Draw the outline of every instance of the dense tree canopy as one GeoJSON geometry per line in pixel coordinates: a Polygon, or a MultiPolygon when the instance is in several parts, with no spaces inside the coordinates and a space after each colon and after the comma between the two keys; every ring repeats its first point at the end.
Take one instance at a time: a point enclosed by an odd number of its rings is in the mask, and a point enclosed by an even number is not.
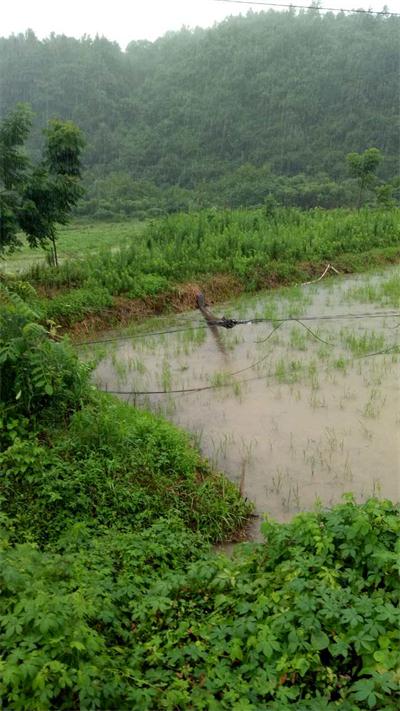
{"type": "MultiPolygon", "coordinates": [[[[89,196],[99,207],[99,197],[105,197],[103,180],[113,174],[112,187],[120,198],[128,190],[122,202],[128,212],[155,202],[154,192],[161,191],[171,209],[177,209],[187,190],[196,192],[196,200],[212,204],[212,193],[224,191],[228,177],[235,173],[235,186],[244,184],[253,170],[252,184],[279,195],[279,187],[273,182],[278,176],[287,178],[285,191],[293,189],[292,178],[301,175],[303,182],[331,183],[328,203],[341,204],[340,196],[334,194],[339,183],[348,177],[345,158],[347,153],[375,147],[385,156],[377,174],[384,180],[391,180],[397,171],[399,147],[398,117],[399,19],[394,17],[292,11],[251,13],[244,17],[233,17],[211,29],[170,33],[153,43],[146,41],[131,42],[123,53],[117,44],[100,37],[76,39],[53,35],[40,42],[32,32],[0,40],[0,92],[3,112],[19,101],[29,101],[38,117],[33,147],[39,151],[41,126],[58,114],[79,124],[89,139],[85,157],[91,189],[89,196]],[[167,193],[173,187],[178,193],[167,193]]],[[[227,190],[227,200],[234,205],[238,198],[227,190]]],[[[245,189],[240,204],[248,202],[245,189]]],[[[315,194],[310,202],[319,204],[315,194]]]]}
{"type": "Polygon", "coordinates": [[[376,171],[382,159],[382,156],[379,150],[375,148],[369,148],[361,154],[354,152],[348,154],[347,159],[349,170],[352,176],[358,180],[359,186],[358,206],[360,207],[362,192],[368,185],[372,185],[374,181],[376,171]]]}

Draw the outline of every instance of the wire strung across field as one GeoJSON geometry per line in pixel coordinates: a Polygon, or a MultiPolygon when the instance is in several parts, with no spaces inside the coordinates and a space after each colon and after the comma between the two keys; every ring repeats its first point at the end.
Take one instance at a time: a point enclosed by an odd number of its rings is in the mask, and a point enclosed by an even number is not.
{"type": "MultiPolygon", "coordinates": [[[[256,317],[242,320],[234,319],[226,319],[225,317],[221,319],[216,319],[205,322],[194,322],[194,325],[181,328],[167,329],[160,331],[146,332],[114,337],[81,341],[74,343],[75,346],[82,346],[122,341],[126,341],[149,337],[166,335],[191,331],[206,329],[210,326],[215,326],[229,329],[241,325],[249,325],[267,323],[280,324],[288,322],[295,322],[300,323],[299,317],[280,317],[260,318],[256,317]]],[[[312,321],[347,320],[371,318],[400,318],[400,311],[388,310],[387,311],[354,313],[347,314],[319,315],[302,316],[301,321],[312,321]]],[[[256,341],[256,343],[261,343],[264,341],[256,341]]]]}
{"type": "MultiPolygon", "coordinates": [[[[237,381],[212,384],[205,386],[186,388],[163,390],[131,391],[108,389],[100,389],[111,394],[130,396],[161,395],[182,394],[206,391],[226,387],[231,387],[235,385],[239,385],[257,380],[264,380],[268,377],[264,375],[237,381]]],[[[256,343],[263,343],[269,340],[284,323],[289,322],[295,322],[301,326],[315,339],[333,348],[337,344],[324,340],[310,328],[301,321],[307,320],[332,320],[335,316],[329,316],[325,317],[302,317],[302,320],[296,318],[272,319],[278,322],[272,329],[266,338],[261,341],[256,341],[256,343]]],[[[257,367],[267,360],[270,355],[269,351],[265,356],[245,367],[229,373],[224,374],[227,379],[231,378],[257,367]]],[[[397,350],[400,344],[394,344],[384,349],[357,356],[349,360],[349,364],[353,360],[362,359],[379,355],[386,355],[397,350]]],[[[398,312],[382,312],[374,316],[382,315],[399,316],[398,312]]],[[[255,323],[257,320],[251,321],[242,321],[237,323],[255,323]]],[[[216,325],[221,325],[216,322],[213,323],[209,322],[205,326],[216,325]]],[[[366,315],[353,315],[353,318],[367,317],[366,315]]],[[[271,322],[271,319],[262,319],[262,323],[266,321],[271,322]]]]}

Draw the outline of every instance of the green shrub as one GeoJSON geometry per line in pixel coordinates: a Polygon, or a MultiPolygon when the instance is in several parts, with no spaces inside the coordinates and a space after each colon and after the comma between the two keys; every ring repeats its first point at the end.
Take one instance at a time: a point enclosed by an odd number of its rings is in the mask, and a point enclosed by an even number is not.
{"type": "Polygon", "coordinates": [[[392,250],[394,260],[399,255],[400,215],[399,210],[365,209],[355,212],[344,210],[325,211],[320,209],[303,212],[298,209],[263,208],[250,210],[206,210],[196,213],[170,215],[166,218],[153,220],[140,232],[130,236],[129,241],[112,252],[108,251],[91,256],[90,260],[66,261],[56,270],[39,266],[30,272],[34,281],[48,287],[62,287],[81,286],[81,290],[56,297],[48,302],[48,314],[68,325],[80,319],[87,313],[96,312],[111,305],[111,295],[125,295],[132,298],[140,298],[166,291],[176,283],[218,273],[234,275],[248,291],[263,288],[266,283],[289,283],[298,280],[307,274],[306,265],[330,261],[349,270],[365,269],[371,260],[378,261],[392,250]]]}
{"type": "Polygon", "coordinates": [[[83,288],[72,290],[66,293],[59,294],[51,299],[46,301],[45,309],[47,318],[60,322],[74,322],[84,318],[88,314],[103,310],[108,307],[111,307],[113,302],[111,294],[104,288],[96,286],[91,288],[83,288]]]}
{"type": "Polygon", "coordinates": [[[173,514],[182,519],[189,528],[202,531],[203,535],[212,540],[221,540],[231,537],[245,522],[251,508],[240,496],[238,490],[220,474],[213,472],[190,445],[188,437],[167,422],[105,396],[74,415],[67,429],[46,430],[45,443],[42,435],[20,436],[18,431],[0,455],[0,494],[4,509],[13,521],[17,540],[34,540],[43,545],[54,542],[66,528],[79,521],[95,526],[116,526],[123,530],[133,530],[148,526],[161,516],[173,514]]]}
{"type": "Polygon", "coordinates": [[[44,327],[37,322],[39,316],[27,302],[17,292],[3,286],[1,291],[0,310],[0,413],[5,419],[16,416],[45,417],[58,420],[79,407],[88,392],[88,367],[80,363],[73,349],[66,341],[58,342],[54,341],[44,327]]]}
{"type": "Polygon", "coordinates": [[[126,295],[131,298],[145,297],[155,295],[168,289],[170,285],[168,281],[165,277],[155,274],[143,274],[134,279],[134,286],[127,291],[126,295]]]}
{"type": "Polygon", "coordinates": [[[399,538],[399,510],[388,502],[372,500],[359,507],[350,500],[328,511],[300,515],[290,524],[265,523],[266,544],[245,545],[233,560],[209,553],[200,540],[172,517],[138,533],[119,533],[113,530],[94,538],[86,527],[78,525],[58,543],[58,552],[41,553],[30,545],[6,546],[1,554],[0,641],[3,654],[1,696],[7,709],[138,709],[145,711],[200,709],[244,710],[355,711],[359,710],[396,711],[399,701],[399,588],[396,550],[399,538]]]}
{"type": "Polygon", "coordinates": [[[175,569],[183,569],[192,561],[204,555],[206,549],[200,537],[190,533],[179,521],[171,519],[154,524],[145,532],[121,534],[113,530],[95,539],[89,530],[79,523],[59,544],[60,553],[41,553],[29,544],[10,547],[2,536],[0,556],[0,642],[2,653],[0,672],[0,696],[7,709],[28,709],[40,711],[51,708],[66,709],[91,709],[132,708],[135,695],[129,692],[131,675],[125,639],[130,636],[134,643],[136,614],[149,588],[175,569]]]}

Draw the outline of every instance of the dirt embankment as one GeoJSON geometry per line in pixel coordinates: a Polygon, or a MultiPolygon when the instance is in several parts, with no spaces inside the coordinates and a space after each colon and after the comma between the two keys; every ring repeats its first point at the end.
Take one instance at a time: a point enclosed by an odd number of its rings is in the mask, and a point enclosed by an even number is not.
{"type": "MultiPolygon", "coordinates": [[[[212,304],[223,302],[244,292],[254,292],[265,289],[275,289],[283,286],[294,285],[318,278],[323,274],[328,262],[315,262],[303,261],[282,269],[282,265],[267,270],[261,269],[253,274],[251,284],[233,275],[218,274],[173,286],[170,290],[153,296],[132,299],[122,296],[113,297],[113,306],[96,313],[91,313],[77,323],[63,325],[62,331],[69,334],[73,340],[118,326],[125,326],[134,321],[140,321],[155,315],[181,313],[197,307],[196,296],[200,291],[206,294],[208,302],[212,304]]],[[[359,254],[345,254],[335,258],[332,264],[339,273],[346,274],[365,271],[366,269],[400,262],[400,248],[382,251],[374,250],[359,254]]]]}

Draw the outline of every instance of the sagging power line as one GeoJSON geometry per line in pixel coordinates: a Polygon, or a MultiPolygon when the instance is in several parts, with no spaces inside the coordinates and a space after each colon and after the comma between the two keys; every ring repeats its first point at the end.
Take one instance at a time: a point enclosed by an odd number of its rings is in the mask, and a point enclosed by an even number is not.
{"type": "MultiPolygon", "coordinates": [[[[230,387],[256,381],[264,380],[268,379],[268,375],[264,375],[237,381],[214,384],[203,386],[188,388],[166,390],[140,391],[136,391],[132,390],[128,391],[103,388],[97,388],[101,391],[111,394],[137,397],[138,396],[163,395],[186,394],[230,387]]],[[[381,355],[388,355],[400,347],[396,344],[386,349],[356,357],[355,359],[361,359],[381,355]]],[[[242,370],[244,371],[256,367],[260,362],[253,364],[242,370]]],[[[232,377],[232,374],[227,374],[227,377],[232,377]]]]}
{"type": "Polygon", "coordinates": [[[381,11],[377,11],[362,9],[351,9],[326,7],[315,5],[310,6],[297,4],[290,4],[275,2],[265,2],[261,0],[256,0],[252,2],[251,0],[213,0],[216,2],[223,2],[231,4],[236,4],[250,6],[255,5],[255,6],[278,7],[310,10],[319,11],[324,11],[362,14],[380,16],[389,16],[400,17],[400,13],[392,12],[383,10],[381,11]]]}
{"type": "MultiPolygon", "coordinates": [[[[238,381],[220,383],[194,387],[164,390],[150,390],[144,391],[104,389],[98,388],[105,392],[112,394],[128,396],[140,396],[180,394],[200,392],[239,385],[257,380],[265,380],[267,376],[266,375],[238,381]]],[[[269,340],[286,321],[294,321],[307,330],[313,337],[332,348],[337,345],[322,339],[298,319],[286,319],[274,326],[266,338],[263,342],[269,340]]],[[[247,366],[238,370],[224,374],[226,379],[229,379],[257,367],[267,360],[271,353],[269,352],[261,358],[247,366]]],[[[399,348],[399,344],[396,343],[384,349],[353,357],[349,362],[380,355],[387,355],[395,351],[399,348]]]]}
{"type": "Polygon", "coordinates": [[[301,319],[301,321],[326,321],[362,319],[371,318],[400,318],[400,312],[395,310],[386,310],[388,311],[369,312],[323,315],[313,315],[297,317],[272,317],[266,318],[254,317],[247,319],[229,319],[225,317],[215,319],[205,322],[194,322],[194,325],[181,328],[167,329],[161,331],[145,332],[122,336],[118,336],[102,339],[97,339],[75,342],[74,346],[82,346],[133,340],[149,337],[160,336],[204,329],[213,326],[229,329],[242,325],[254,325],[266,323],[274,323],[297,322],[301,319]]]}

